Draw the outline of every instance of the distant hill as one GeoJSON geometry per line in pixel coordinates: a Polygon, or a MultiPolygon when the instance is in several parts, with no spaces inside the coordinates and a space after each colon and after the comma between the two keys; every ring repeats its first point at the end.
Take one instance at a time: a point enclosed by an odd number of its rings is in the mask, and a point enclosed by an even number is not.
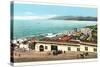
{"type": "Polygon", "coordinates": [[[60,20],[73,20],[86,21],[97,21],[97,17],[91,17],[87,16],[89,17],[76,16],[55,16],[57,17],[50,18],[48,19],[60,20]]]}

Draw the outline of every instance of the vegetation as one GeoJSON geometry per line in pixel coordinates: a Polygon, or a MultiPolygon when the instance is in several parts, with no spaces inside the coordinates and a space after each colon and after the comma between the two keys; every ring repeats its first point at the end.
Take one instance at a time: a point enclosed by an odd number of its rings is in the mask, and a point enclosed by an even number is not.
{"type": "Polygon", "coordinates": [[[86,16],[88,17],[78,16],[59,16],[55,17],[49,19],[60,20],[73,20],[86,21],[97,21],[97,17],[92,17],[86,16]]]}

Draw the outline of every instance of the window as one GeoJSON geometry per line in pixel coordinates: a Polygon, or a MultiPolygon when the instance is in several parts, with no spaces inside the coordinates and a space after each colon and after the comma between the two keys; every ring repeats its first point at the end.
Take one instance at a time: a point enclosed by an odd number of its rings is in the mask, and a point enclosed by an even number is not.
{"type": "Polygon", "coordinates": [[[94,52],[97,52],[97,50],[98,49],[94,48],[94,52]]]}
{"type": "Polygon", "coordinates": [[[77,48],[77,51],[80,51],[80,48],[77,48]]]}
{"type": "Polygon", "coordinates": [[[71,47],[68,47],[68,51],[71,51],[71,47]]]}
{"type": "Polygon", "coordinates": [[[51,46],[51,52],[53,50],[58,51],[58,46],[52,45],[51,46]]]}
{"type": "Polygon", "coordinates": [[[48,49],[47,45],[46,47],[45,45],[45,49],[48,49]]]}
{"type": "Polygon", "coordinates": [[[85,50],[88,51],[88,47],[85,47],[85,50]]]}
{"type": "Polygon", "coordinates": [[[35,44],[30,43],[29,46],[30,49],[35,50],[35,44]]]}

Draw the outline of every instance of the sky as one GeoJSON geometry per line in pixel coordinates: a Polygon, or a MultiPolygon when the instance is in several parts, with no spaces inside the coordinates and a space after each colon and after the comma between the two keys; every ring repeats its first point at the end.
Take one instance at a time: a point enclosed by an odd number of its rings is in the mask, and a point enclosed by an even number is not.
{"type": "Polygon", "coordinates": [[[33,4],[21,4],[15,3],[14,6],[14,18],[17,19],[39,19],[37,18],[41,19],[48,18],[56,16],[91,16],[96,17],[97,15],[97,8],[82,7],[67,6],[52,5],[47,5],[33,4]]]}

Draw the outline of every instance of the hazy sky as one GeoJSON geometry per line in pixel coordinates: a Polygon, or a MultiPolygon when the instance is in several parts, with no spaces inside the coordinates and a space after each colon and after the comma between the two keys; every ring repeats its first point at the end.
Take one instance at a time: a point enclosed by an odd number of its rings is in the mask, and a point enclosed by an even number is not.
{"type": "Polygon", "coordinates": [[[15,3],[14,6],[14,16],[18,17],[16,18],[20,18],[23,17],[21,18],[26,17],[26,19],[28,15],[28,18],[38,18],[43,17],[41,18],[45,17],[44,18],[48,16],[48,17],[57,16],[97,16],[97,8],[93,8],[83,7],[79,7],[69,6],[65,6],[51,5],[46,5],[32,4],[21,4],[15,3]]]}

